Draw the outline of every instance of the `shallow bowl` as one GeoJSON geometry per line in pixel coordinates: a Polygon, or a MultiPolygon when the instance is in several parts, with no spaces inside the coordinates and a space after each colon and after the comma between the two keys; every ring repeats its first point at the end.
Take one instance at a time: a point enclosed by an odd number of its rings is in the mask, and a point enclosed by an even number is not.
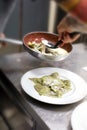
{"type": "Polygon", "coordinates": [[[23,38],[23,45],[27,52],[33,56],[39,59],[49,61],[58,61],[63,60],[69,56],[72,51],[72,44],[68,43],[69,44],[65,44],[61,47],[64,49],[68,52],[67,54],[63,55],[55,55],[57,56],[53,55],[47,55],[40,53],[39,53],[31,48],[30,46],[29,48],[28,42],[32,42],[37,40],[38,42],[34,44],[38,44],[39,41],[41,41],[41,39],[44,39],[51,43],[55,45],[58,39],[58,35],[53,33],[45,32],[41,31],[39,32],[33,32],[26,34],[23,38]]]}

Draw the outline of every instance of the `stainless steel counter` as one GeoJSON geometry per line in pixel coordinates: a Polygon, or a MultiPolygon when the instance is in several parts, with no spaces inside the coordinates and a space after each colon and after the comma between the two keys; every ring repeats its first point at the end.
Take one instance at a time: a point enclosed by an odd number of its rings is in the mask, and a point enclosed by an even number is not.
{"type": "Polygon", "coordinates": [[[54,63],[48,62],[48,63],[44,61],[39,60],[33,57],[26,52],[16,54],[1,56],[0,59],[0,67],[12,84],[11,88],[8,88],[6,85],[6,88],[5,88],[10,97],[14,99],[14,101],[18,103],[19,105],[23,110],[26,114],[28,117],[29,115],[31,116],[31,120],[33,120],[34,125],[33,129],[37,129],[36,123],[38,123],[41,129],[42,128],[44,130],[49,130],[47,129],[54,130],[71,130],[71,122],[70,124],[71,115],[75,107],[79,104],[85,100],[87,100],[87,97],[86,97],[82,100],[76,103],[68,105],[53,105],[40,102],[34,99],[33,99],[24,93],[22,89],[20,84],[20,80],[24,73],[32,69],[40,67],[53,67],[51,66],[69,70],[79,75],[86,81],[87,81],[87,71],[83,69],[83,67],[87,67],[87,46],[83,44],[74,44],[73,46],[73,50],[71,54],[66,60],[58,62],[52,62],[54,63]]]}

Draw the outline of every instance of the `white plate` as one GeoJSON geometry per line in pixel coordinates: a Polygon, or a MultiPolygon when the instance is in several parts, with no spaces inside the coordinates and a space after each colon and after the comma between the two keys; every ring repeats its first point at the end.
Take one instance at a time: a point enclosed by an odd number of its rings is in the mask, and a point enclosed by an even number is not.
{"type": "Polygon", "coordinates": [[[87,94],[87,85],[86,83],[81,77],[74,73],[70,71],[63,69],[51,67],[46,67],[42,68],[39,68],[31,70],[27,72],[22,76],[21,80],[21,84],[22,88],[27,94],[33,98],[46,103],[53,104],[59,104],[61,105],[74,103],[84,98],[87,94]],[[41,77],[45,75],[48,75],[54,72],[58,72],[60,74],[61,78],[70,80],[71,82],[71,84],[72,90],[65,94],[60,98],[55,98],[44,96],[40,96],[36,90],[34,88],[34,83],[30,80],[29,79],[29,78],[36,77],[41,77]]]}
{"type": "Polygon", "coordinates": [[[87,130],[87,101],[86,101],[82,103],[76,107],[72,114],[71,119],[71,123],[73,130],[87,130]]]}

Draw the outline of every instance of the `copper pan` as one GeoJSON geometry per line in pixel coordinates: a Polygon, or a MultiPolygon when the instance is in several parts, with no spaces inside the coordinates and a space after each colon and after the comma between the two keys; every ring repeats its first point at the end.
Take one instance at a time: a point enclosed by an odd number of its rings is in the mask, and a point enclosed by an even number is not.
{"type": "Polygon", "coordinates": [[[67,55],[55,56],[47,56],[41,53],[39,53],[31,49],[27,43],[30,41],[31,42],[35,40],[36,39],[41,40],[42,38],[50,42],[55,45],[57,41],[58,37],[58,35],[53,33],[45,32],[42,31],[36,32],[37,31],[25,34],[22,41],[8,38],[0,38],[0,42],[5,42],[9,44],[22,45],[23,45],[23,46],[27,52],[33,56],[42,60],[51,61],[58,61],[66,59],[71,53],[73,48],[72,49],[72,44],[69,43],[64,45],[62,48],[66,50],[68,53],[67,55]]]}

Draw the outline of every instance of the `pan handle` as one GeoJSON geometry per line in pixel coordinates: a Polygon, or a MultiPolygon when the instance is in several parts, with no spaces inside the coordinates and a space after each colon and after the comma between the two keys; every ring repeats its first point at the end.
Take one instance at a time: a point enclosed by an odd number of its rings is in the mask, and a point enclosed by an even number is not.
{"type": "Polygon", "coordinates": [[[23,45],[23,42],[21,40],[17,40],[8,38],[0,38],[0,42],[5,42],[9,44],[22,45],[23,45]]]}

